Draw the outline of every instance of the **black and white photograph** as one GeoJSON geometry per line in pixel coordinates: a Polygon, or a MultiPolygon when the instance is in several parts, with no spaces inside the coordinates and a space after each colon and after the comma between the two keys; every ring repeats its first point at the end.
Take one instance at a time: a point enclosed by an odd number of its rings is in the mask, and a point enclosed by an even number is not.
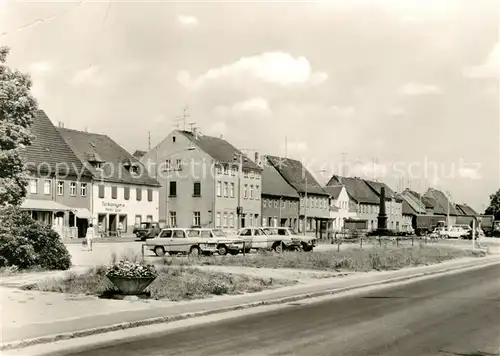
{"type": "Polygon", "coordinates": [[[0,355],[11,356],[404,356],[500,356],[500,0],[0,0],[0,355]]]}

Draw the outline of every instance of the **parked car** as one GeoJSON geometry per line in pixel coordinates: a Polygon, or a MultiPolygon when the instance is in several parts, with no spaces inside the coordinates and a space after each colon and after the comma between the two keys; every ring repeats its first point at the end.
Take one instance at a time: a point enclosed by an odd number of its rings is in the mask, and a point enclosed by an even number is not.
{"type": "Polygon", "coordinates": [[[161,231],[160,226],[158,222],[143,222],[138,226],[134,227],[133,232],[137,237],[143,241],[156,237],[160,232],[161,231]]]}
{"type": "Polygon", "coordinates": [[[317,239],[313,237],[303,235],[299,235],[295,233],[292,229],[285,227],[263,227],[264,232],[269,236],[286,236],[290,237],[293,243],[298,246],[304,251],[308,252],[312,251],[317,244],[317,239]]]}
{"type": "MultiPolygon", "coordinates": [[[[475,230],[477,231],[476,232],[475,236],[476,240],[478,238],[485,237],[485,232],[481,229],[479,228],[475,230]]],[[[465,239],[472,239],[472,229],[469,230],[471,231],[468,231],[466,236],[462,237],[465,239]]]]}
{"type": "Polygon", "coordinates": [[[146,241],[146,245],[149,250],[154,251],[157,256],[162,256],[166,253],[173,254],[187,254],[191,255],[212,254],[217,251],[217,241],[211,241],[207,238],[202,238],[198,236],[192,236],[191,229],[175,228],[162,229],[158,236],[152,239],[146,241]]]}
{"type": "Polygon", "coordinates": [[[271,249],[277,252],[281,252],[284,250],[290,250],[294,249],[298,247],[292,240],[289,236],[270,235],[269,237],[262,228],[254,227],[250,227],[248,228],[243,228],[239,230],[238,235],[241,238],[245,241],[245,252],[248,252],[252,249],[271,249]]]}
{"type": "Polygon", "coordinates": [[[468,231],[459,226],[450,226],[450,227],[440,230],[440,236],[446,238],[460,238],[465,237],[468,235],[468,231]]]}
{"type": "Polygon", "coordinates": [[[243,250],[244,246],[244,240],[243,240],[237,236],[228,236],[228,234],[221,229],[203,228],[199,228],[195,229],[190,229],[188,233],[190,237],[198,237],[208,242],[212,242],[212,239],[217,245],[216,249],[220,255],[226,255],[228,252],[232,255],[236,255],[243,250]]]}

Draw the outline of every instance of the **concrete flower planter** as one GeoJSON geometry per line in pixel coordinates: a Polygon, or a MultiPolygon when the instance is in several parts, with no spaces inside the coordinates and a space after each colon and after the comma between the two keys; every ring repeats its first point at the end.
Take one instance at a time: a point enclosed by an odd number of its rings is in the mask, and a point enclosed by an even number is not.
{"type": "Polygon", "coordinates": [[[126,295],[137,295],[142,294],[147,287],[157,278],[155,277],[128,277],[106,276],[120,291],[122,293],[126,295]]]}

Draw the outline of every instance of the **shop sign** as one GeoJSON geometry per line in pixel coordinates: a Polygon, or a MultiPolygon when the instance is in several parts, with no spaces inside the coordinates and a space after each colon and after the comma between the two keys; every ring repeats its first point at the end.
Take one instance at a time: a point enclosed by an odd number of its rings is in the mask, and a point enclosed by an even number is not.
{"type": "Polygon", "coordinates": [[[121,203],[107,202],[102,202],[102,204],[105,210],[105,212],[112,213],[120,213],[125,208],[125,204],[121,203]]]}

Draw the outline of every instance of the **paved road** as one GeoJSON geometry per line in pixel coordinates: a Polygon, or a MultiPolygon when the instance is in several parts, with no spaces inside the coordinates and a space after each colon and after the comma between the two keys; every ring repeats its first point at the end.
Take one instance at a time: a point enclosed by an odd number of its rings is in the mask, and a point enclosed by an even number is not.
{"type": "Polygon", "coordinates": [[[72,354],[72,356],[113,356],[216,355],[242,355],[246,356],[269,355],[355,355],[360,356],[371,355],[397,356],[405,355],[498,355],[500,350],[500,265],[480,269],[365,293],[321,302],[292,306],[265,314],[242,317],[173,331],[150,338],[130,339],[125,342],[72,354]]]}

